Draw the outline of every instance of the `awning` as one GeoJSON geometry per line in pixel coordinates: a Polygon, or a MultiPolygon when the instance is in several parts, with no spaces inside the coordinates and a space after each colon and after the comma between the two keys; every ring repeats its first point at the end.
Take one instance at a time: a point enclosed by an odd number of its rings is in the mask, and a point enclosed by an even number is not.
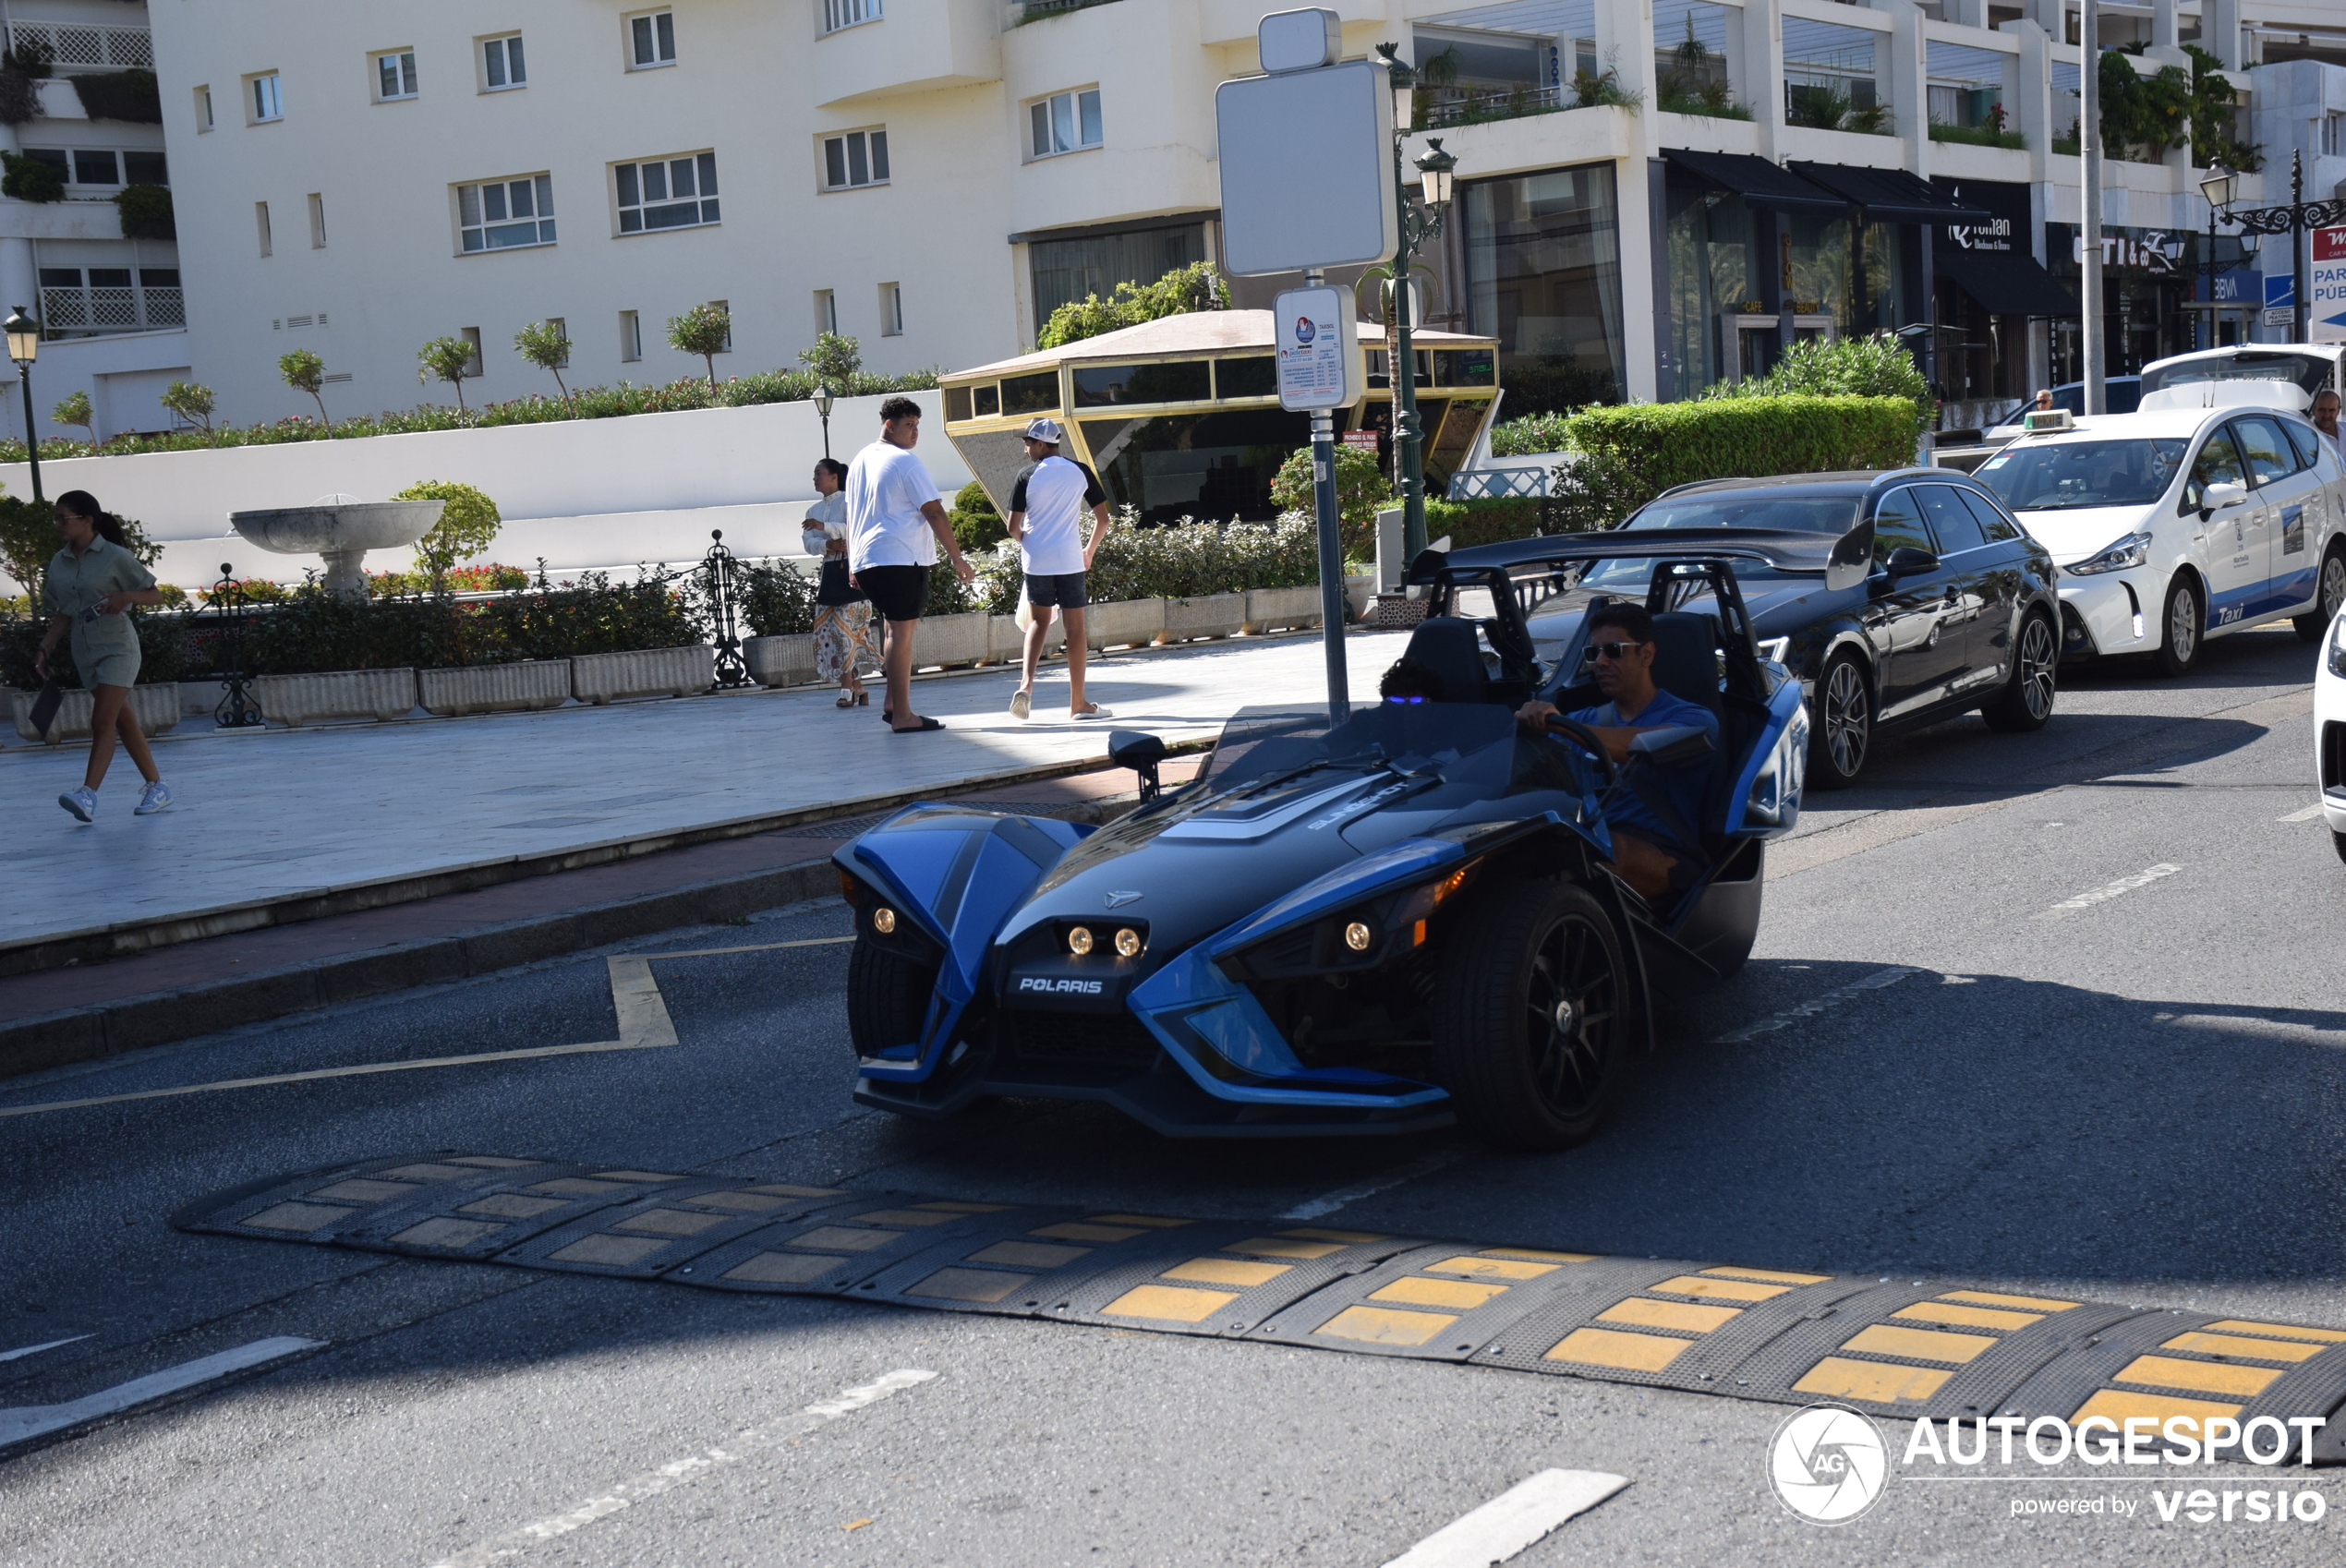
{"type": "Polygon", "coordinates": [[[2076,316],[2079,308],[2070,289],[2025,251],[1966,250],[1942,242],[1933,253],[1937,274],[1950,278],[1989,313],[2058,318],[2076,316]]]}
{"type": "Polygon", "coordinates": [[[1803,177],[1840,195],[1845,201],[1865,208],[1870,220],[1892,222],[1970,224],[1989,223],[1995,215],[1985,210],[1958,203],[1934,190],[1928,182],[1906,171],[1796,162],[1788,167],[1803,177]]]}
{"type": "Polygon", "coordinates": [[[1670,163],[1716,188],[1740,194],[1752,205],[1782,211],[1840,211],[1847,200],[1759,156],[1668,150],[1663,154],[1670,163]]]}

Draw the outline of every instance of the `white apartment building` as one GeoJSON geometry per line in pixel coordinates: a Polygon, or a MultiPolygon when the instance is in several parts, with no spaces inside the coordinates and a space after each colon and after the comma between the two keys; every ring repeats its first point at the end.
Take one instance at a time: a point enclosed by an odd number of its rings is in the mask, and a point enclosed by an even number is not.
{"type": "MultiPolygon", "coordinates": [[[[444,334],[478,342],[472,403],[554,389],[512,345],[524,324],[559,319],[574,343],[569,384],[668,380],[703,368],[663,341],[666,320],[707,300],[728,304],[735,337],[719,374],[790,366],[821,329],[857,336],[871,370],[968,366],[1021,353],[1056,303],[1218,254],[1215,84],[1253,71],[1261,0],[686,0],[651,8],[599,0],[406,0],[396,7],[251,0],[156,0],[150,14],[189,318],[185,361],[238,422],[309,412],[275,367],[290,347],[321,355],[336,416],[449,397],[417,381],[417,347],[444,334]]],[[[2074,372],[2078,159],[2065,154],[2083,57],[2074,0],[1337,0],[1348,54],[1392,40],[1424,70],[1427,127],[1458,160],[1459,198],[1434,257],[1433,324],[1498,336],[1510,409],[1610,396],[1669,398],[1758,368],[1795,335],[1917,326],[1949,397],[1981,406],[2074,372]],[[1580,73],[1607,74],[1622,104],[1576,107],[1580,73]]],[[[2103,0],[2102,45],[2140,45],[2139,72],[2213,53],[2241,103],[2232,133],[2265,151],[2242,203],[2285,199],[2292,150],[2316,196],[2346,180],[2346,13],[2336,0],[2103,0]]],[[[2207,215],[2190,147],[2107,167],[2113,373],[2192,343],[2207,215]]],[[[100,235],[54,235],[0,200],[0,280],[99,262],[100,235]]],[[[2231,281],[2286,268],[2277,241],[2248,258],[2228,235],[2214,259],[2231,281]]],[[[106,0],[48,0],[51,10],[127,24],[140,9],[106,0]]],[[[75,131],[35,121],[18,139],[73,148],[75,131]]],[[[1241,304],[1264,303],[1279,280],[1235,280],[1241,304]]],[[[110,429],[154,425],[110,401],[110,429]]],[[[43,357],[42,402],[64,393],[43,357]]],[[[9,0],[12,28],[37,0],[9,0]]]]}

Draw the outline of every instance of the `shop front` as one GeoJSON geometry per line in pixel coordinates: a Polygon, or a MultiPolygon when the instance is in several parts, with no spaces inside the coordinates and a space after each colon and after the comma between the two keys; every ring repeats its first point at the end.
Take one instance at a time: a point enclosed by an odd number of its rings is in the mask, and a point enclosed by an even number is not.
{"type": "MultiPolygon", "coordinates": [[[[2195,348],[2195,312],[2189,308],[2200,274],[2204,235],[2186,230],[2106,226],[2102,240],[2106,376],[2132,376],[2151,361],[2195,348]]],[[[2083,238],[2076,224],[2047,223],[2047,270],[2074,292],[2081,288],[2083,238]]],[[[2051,337],[2051,380],[2057,383],[2083,379],[2083,323],[2075,316],[2053,323],[2051,337]]]]}
{"type": "Polygon", "coordinates": [[[2052,323],[2075,319],[2076,296],[2031,254],[2030,187],[2026,184],[1935,179],[1932,186],[1952,201],[1988,211],[1985,222],[1943,224],[1934,229],[1933,380],[1941,400],[1941,429],[1984,427],[2037,387],[2052,323]]]}

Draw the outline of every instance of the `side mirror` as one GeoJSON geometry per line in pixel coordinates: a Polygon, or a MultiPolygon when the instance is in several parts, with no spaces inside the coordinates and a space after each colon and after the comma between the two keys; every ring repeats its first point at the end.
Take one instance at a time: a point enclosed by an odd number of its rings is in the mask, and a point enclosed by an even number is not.
{"type": "Polygon", "coordinates": [[[1868,520],[1854,526],[1837,541],[1830,553],[1825,576],[1827,592],[1844,592],[1864,583],[1870,573],[1873,550],[1874,525],[1868,520]]]}
{"type": "Polygon", "coordinates": [[[2235,482],[2219,481],[2207,484],[2203,488],[2201,508],[2203,517],[2217,511],[2245,503],[2248,498],[2246,487],[2235,482]]]}
{"type": "Polygon", "coordinates": [[[1710,754],[1714,748],[1707,730],[1692,726],[1672,726],[1641,732],[1630,740],[1627,749],[1633,760],[1641,757],[1652,765],[1667,766],[1687,763],[1710,754]]]}
{"type": "Polygon", "coordinates": [[[1938,570],[1941,564],[1940,558],[1933,552],[1910,546],[1901,546],[1892,551],[1886,564],[1888,574],[1893,580],[1903,576],[1921,574],[1938,570]]]}
{"type": "Polygon", "coordinates": [[[1109,736],[1109,758],[1116,766],[1134,770],[1139,776],[1141,802],[1144,804],[1157,797],[1160,792],[1157,767],[1168,754],[1165,742],[1155,735],[1143,731],[1116,730],[1109,736]]]}

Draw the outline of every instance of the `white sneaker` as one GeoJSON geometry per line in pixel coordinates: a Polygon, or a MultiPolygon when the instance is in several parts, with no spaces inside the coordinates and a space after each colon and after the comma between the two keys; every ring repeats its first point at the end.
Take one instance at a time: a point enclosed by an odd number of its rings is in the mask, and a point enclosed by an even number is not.
{"type": "Polygon", "coordinates": [[[1013,718],[1022,721],[1028,719],[1031,710],[1032,691],[1022,689],[1012,694],[1008,709],[1013,718]]]}
{"type": "Polygon", "coordinates": [[[96,804],[95,791],[83,785],[57,797],[59,805],[82,823],[93,822],[96,804]]]}
{"type": "Polygon", "coordinates": [[[1079,722],[1097,721],[1108,719],[1113,718],[1112,710],[1094,703],[1082,711],[1070,711],[1070,718],[1079,722]]]}
{"type": "Polygon", "coordinates": [[[173,802],[173,793],[166,782],[158,779],[146,784],[139,801],[134,810],[134,814],[150,814],[160,811],[173,802]]]}

